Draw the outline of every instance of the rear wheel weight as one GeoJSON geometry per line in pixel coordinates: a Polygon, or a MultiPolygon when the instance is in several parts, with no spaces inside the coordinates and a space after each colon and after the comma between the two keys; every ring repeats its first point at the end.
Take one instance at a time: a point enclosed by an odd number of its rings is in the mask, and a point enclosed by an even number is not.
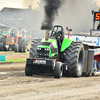
{"type": "Polygon", "coordinates": [[[59,78],[62,77],[63,71],[62,63],[60,62],[56,62],[54,72],[54,76],[55,78],[59,78]]]}
{"type": "Polygon", "coordinates": [[[65,54],[66,52],[65,59],[65,63],[67,64],[68,68],[68,69],[65,74],[67,75],[65,76],[69,76],[72,77],[70,76],[74,77],[78,77],[82,76],[82,73],[84,65],[84,57],[83,59],[84,53],[84,49],[83,44],[75,42],[72,42],[72,43],[69,48],[66,49],[65,54]]]}

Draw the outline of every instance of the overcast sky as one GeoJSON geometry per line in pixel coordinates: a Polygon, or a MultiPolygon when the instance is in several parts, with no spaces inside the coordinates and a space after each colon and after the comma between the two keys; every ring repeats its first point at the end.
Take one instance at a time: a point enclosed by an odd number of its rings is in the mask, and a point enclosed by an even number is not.
{"type": "Polygon", "coordinates": [[[35,9],[38,7],[38,3],[40,3],[40,0],[0,0],[0,8],[3,9],[1,8],[6,7],[19,8],[29,8],[29,5],[32,5],[32,8],[35,9]]]}
{"type": "Polygon", "coordinates": [[[100,8],[100,0],[95,0],[93,1],[97,1],[97,4],[100,8]]]}
{"type": "MultiPolygon", "coordinates": [[[[3,7],[7,7],[20,8],[29,8],[29,5],[32,5],[32,8],[35,9],[38,7],[38,2],[39,4],[41,0],[0,0],[0,6],[1,10],[3,7]]],[[[100,8],[100,0],[95,0],[93,1],[97,1],[97,4],[100,8]]]]}

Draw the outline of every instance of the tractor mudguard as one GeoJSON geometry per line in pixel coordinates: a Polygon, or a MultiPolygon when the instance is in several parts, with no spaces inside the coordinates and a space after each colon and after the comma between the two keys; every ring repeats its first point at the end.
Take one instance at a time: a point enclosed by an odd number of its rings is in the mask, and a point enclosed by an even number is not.
{"type": "Polygon", "coordinates": [[[71,45],[72,41],[71,39],[65,38],[63,39],[65,40],[63,40],[60,52],[62,52],[71,45]]]}

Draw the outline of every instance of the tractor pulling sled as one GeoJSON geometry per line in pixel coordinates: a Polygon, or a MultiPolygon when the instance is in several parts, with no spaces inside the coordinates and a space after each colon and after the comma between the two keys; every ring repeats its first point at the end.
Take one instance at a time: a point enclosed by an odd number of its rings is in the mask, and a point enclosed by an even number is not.
{"type": "MultiPolygon", "coordinates": [[[[100,68],[100,37],[95,35],[97,35],[100,34],[100,30],[94,29],[94,28],[90,30],[90,35],[81,35],[69,34],[71,30],[67,26],[68,34],[66,35],[64,35],[63,28],[62,26],[54,26],[50,36],[48,35],[50,34],[46,33],[45,38],[40,41],[33,41],[32,45],[31,46],[29,58],[27,58],[25,69],[25,75],[28,76],[32,76],[33,74],[46,73],[53,73],[55,78],[59,78],[63,76],[74,77],[88,76],[93,75],[100,74],[99,70],[100,68]]],[[[94,21],[93,28],[95,24],[95,21],[100,21],[100,12],[93,12],[94,16],[94,21]],[[97,16],[98,14],[98,18],[97,16]]]]}

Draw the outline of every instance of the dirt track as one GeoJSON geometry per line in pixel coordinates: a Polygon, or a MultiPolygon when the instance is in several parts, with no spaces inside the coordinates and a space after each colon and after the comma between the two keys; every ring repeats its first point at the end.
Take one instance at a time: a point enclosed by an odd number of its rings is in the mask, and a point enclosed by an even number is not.
{"type": "Polygon", "coordinates": [[[61,79],[56,79],[52,76],[40,75],[34,75],[31,77],[26,77],[24,73],[24,68],[25,64],[24,62],[22,63],[14,63],[4,64],[0,64],[0,100],[100,100],[100,76],[87,77],[75,78],[62,77],[61,79]],[[3,68],[1,72],[1,68],[3,67],[5,67],[3,71],[3,68]],[[7,68],[10,70],[6,70],[7,68]]]}

